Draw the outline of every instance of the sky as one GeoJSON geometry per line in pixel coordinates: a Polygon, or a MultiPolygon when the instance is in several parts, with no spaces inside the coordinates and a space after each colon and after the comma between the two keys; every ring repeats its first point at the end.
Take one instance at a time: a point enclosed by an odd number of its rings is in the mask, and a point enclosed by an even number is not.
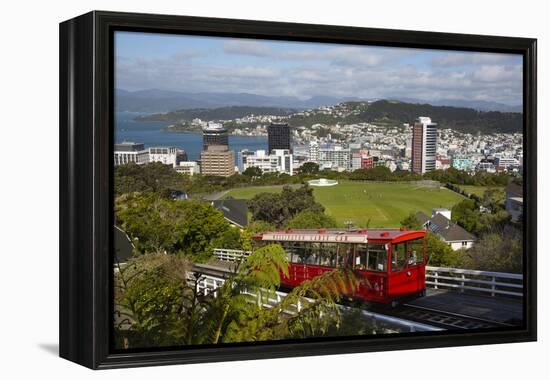
{"type": "Polygon", "coordinates": [[[115,32],[115,88],[133,91],[151,89],[169,90],[190,93],[214,92],[219,93],[247,93],[271,96],[293,96],[303,100],[315,96],[351,97],[365,99],[411,98],[429,101],[450,99],[491,101],[512,105],[522,105],[522,55],[365,46],[303,42],[273,41],[268,40],[176,35],[130,32],[115,32]]]}

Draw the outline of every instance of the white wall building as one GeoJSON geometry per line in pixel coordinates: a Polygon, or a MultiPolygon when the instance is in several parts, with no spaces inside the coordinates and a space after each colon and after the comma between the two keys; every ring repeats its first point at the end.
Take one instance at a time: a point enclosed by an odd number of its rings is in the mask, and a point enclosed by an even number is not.
{"type": "Polygon", "coordinates": [[[250,151],[244,150],[238,153],[238,161],[237,166],[240,171],[243,172],[250,167],[257,167],[261,169],[263,173],[272,173],[276,172],[290,174],[288,175],[293,175],[293,156],[287,149],[274,149],[271,154],[267,154],[265,150],[250,151]]]}
{"type": "Polygon", "coordinates": [[[180,164],[174,168],[179,173],[192,176],[192,175],[201,173],[200,172],[200,167],[197,161],[183,161],[178,163],[180,164]]]}
{"type": "Polygon", "coordinates": [[[318,153],[318,163],[321,170],[326,169],[341,171],[346,171],[351,169],[351,154],[349,148],[344,148],[338,145],[330,146],[320,147],[318,153]]]}
{"type": "Polygon", "coordinates": [[[319,147],[318,143],[314,141],[313,141],[309,143],[309,161],[311,162],[318,163],[319,147]]]}
{"type": "Polygon", "coordinates": [[[431,118],[427,117],[419,117],[416,121],[413,128],[412,149],[412,170],[414,173],[423,174],[436,169],[437,139],[437,124],[432,122],[431,118]]]}
{"type": "Polygon", "coordinates": [[[133,162],[139,165],[145,164],[149,162],[149,152],[144,148],[144,144],[138,143],[128,142],[124,142],[120,144],[115,144],[114,149],[114,165],[116,166],[126,164],[133,162]]]}
{"type": "Polygon", "coordinates": [[[179,161],[178,154],[182,152],[175,147],[150,147],[149,150],[149,162],[160,162],[167,165],[171,165],[175,168],[179,161]]]}

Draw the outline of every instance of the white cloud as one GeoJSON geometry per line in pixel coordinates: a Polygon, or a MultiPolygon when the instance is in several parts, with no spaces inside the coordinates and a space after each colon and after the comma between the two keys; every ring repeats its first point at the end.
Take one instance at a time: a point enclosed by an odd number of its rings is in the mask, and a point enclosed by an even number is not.
{"type": "Polygon", "coordinates": [[[272,50],[266,45],[256,41],[250,40],[231,40],[224,43],[223,48],[224,52],[232,54],[250,55],[260,57],[266,57],[272,55],[272,50]]]}

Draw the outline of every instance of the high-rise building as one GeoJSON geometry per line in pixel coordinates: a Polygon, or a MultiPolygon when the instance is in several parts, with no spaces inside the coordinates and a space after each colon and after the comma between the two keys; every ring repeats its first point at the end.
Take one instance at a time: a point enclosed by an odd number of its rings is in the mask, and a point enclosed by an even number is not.
{"type": "Polygon", "coordinates": [[[311,162],[318,163],[319,147],[318,143],[314,141],[313,141],[309,143],[308,150],[309,161],[311,162]]]}
{"type": "Polygon", "coordinates": [[[419,117],[415,122],[413,127],[412,150],[412,172],[419,174],[423,174],[427,172],[435,170],[436,166],[437,136],[437,124],[432,122],[429,117],[419,117]]]}
{"type": "Polygon", "coordinates": [[[114,165],[116,166],[130,163],[131,162],[135,163],[139,165],[149,163],[149,152],[145,149],[144,144],[140,143],[128,142],[123,142],[119,144],[115,144],[114,149],[114,165]]]}
{"type": "Polygon", "coordinates": [[[288,123],[271,123],[268,127],[268,153],[271,153],[273,150],[278,149],[287,150],[291,152],[291,135],[290,128],[288,123]]]}
{"type": "Polygon", "coordinates": [[[228,146],[228,132],[226,128],[220,123],[209,122],[203,130],[203,150],[206,151],[208,146],[215,145],[228,146]]]}
{"type": "Polygon", "coordinates": [[[234,152],[228,149],[228,147],[224,145],[209,145],[206,150],[202,151],[201,156],[201,173],[205,175],[228,177],[235,173],[235,161],[234,152]]]}

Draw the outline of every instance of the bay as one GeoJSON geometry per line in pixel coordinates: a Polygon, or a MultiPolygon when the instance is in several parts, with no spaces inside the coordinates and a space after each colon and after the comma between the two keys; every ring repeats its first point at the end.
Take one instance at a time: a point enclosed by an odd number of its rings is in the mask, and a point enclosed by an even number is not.
{"type": "MultiPolygon", "coordinates": [[[[129,112],[117,112],[115,115],[115,143],[128,142],[143,143],[145,147],[164,146],[172,146],[186,151],[189,160],[199,160],[202,147],[202,133],[198,132],[180,133],[167,132],[162,129],[170,124],[166,122],[138,122],[133,119],[141,114],[137,113],[129,112]]],[[[233,136],[229,135],[229,148],[235,152],[235,158],[237,152],[244,149],[253,150],[267,150],[267,137],[249,136],[233,136]]]]}

